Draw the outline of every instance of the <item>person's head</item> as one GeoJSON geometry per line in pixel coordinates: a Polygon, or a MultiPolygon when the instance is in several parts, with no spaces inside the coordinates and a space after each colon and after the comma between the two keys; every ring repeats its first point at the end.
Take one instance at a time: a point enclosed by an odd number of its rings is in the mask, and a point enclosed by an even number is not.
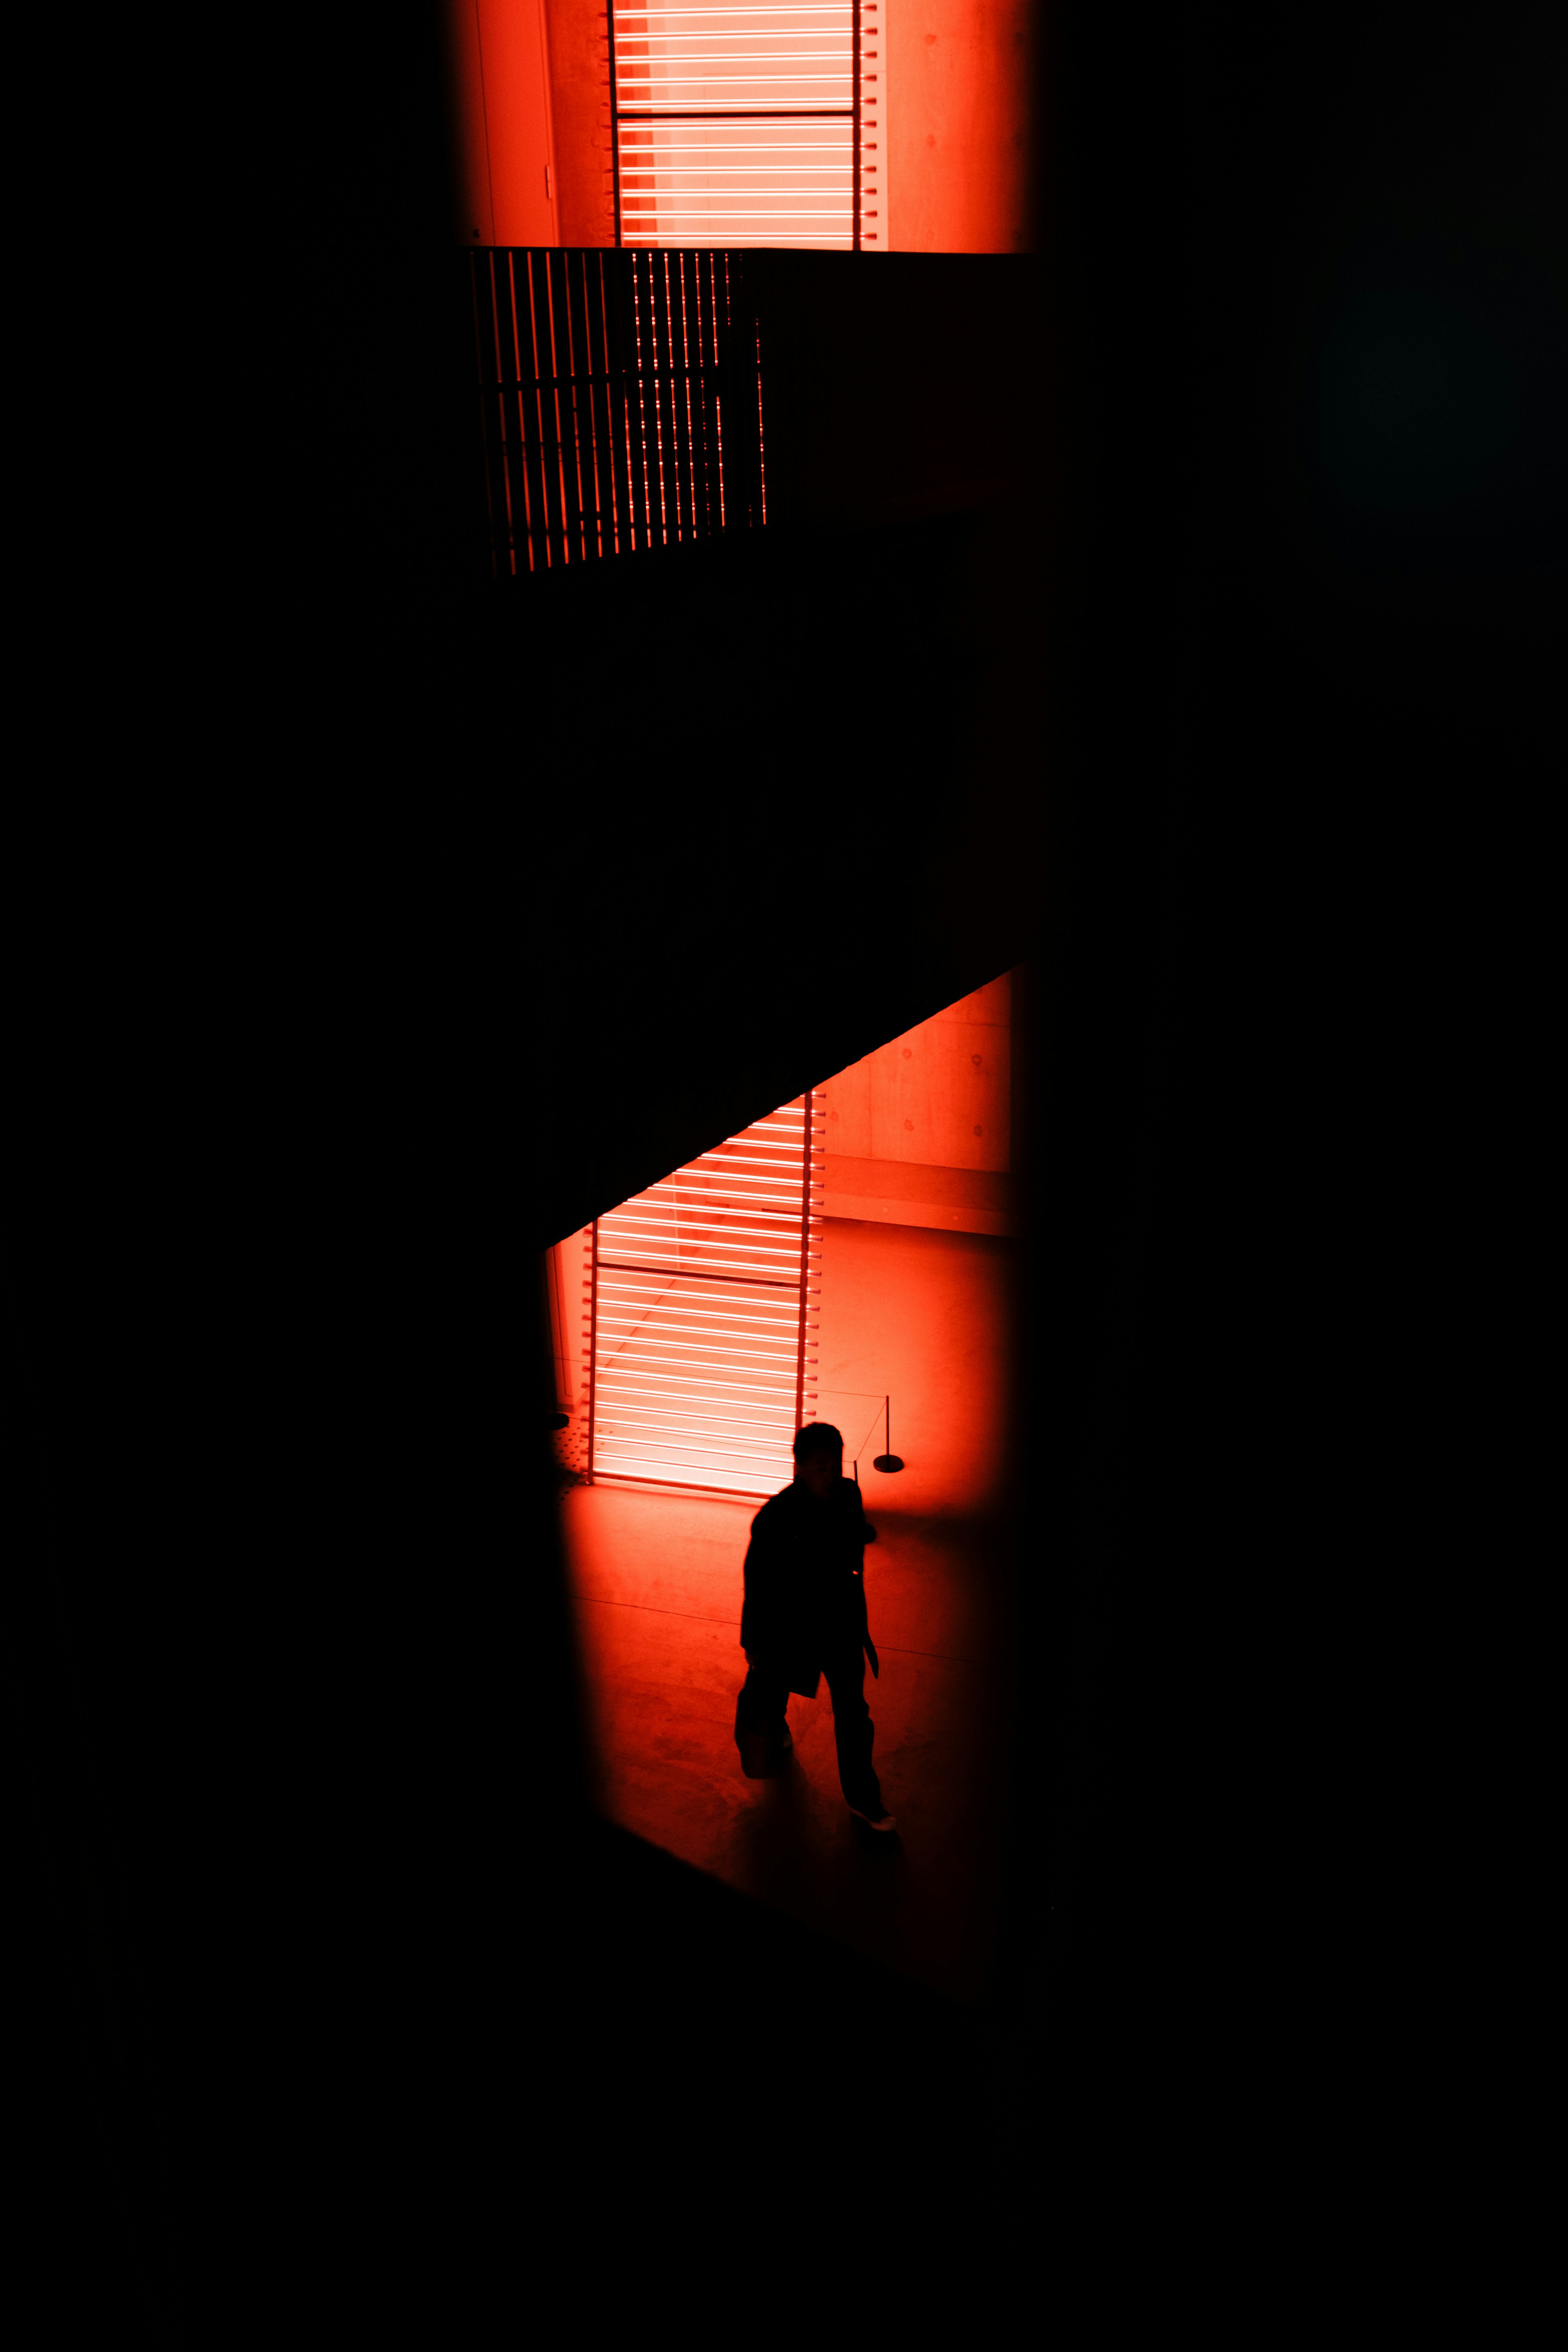
{"type": "Polygon", "coordinates": [[[842,1479],[842,1434],[830,1424],[814,1423],[804,1425],[794,1439],[795,1479],[818,1499],[826,1499],[842,1479]]]}

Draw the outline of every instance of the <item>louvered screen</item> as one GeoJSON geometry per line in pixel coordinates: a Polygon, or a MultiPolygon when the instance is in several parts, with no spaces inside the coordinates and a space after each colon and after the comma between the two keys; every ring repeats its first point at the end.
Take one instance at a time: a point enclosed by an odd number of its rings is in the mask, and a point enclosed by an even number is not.
{"type": "Polygon", "coordinates": [[[815,1411],[823,1155],[814,1094],[782,1108],[595,1222],[590,1295],[590,1475],[763,1497],[792,1479],[794,1433],[815,1411]]]}
{"type": "Polygon", "coordinates": [[[472,289],[492,559],[497,576],[510,576],[761,525],[765,520],[756,310],[740,255],[496,248],[471,255],[472,289]]]}
{"type": "Polygon", "coordinates": [[[624,245],[875,248],[885,241],[885,222],[877,194],[879,0],[742,0],[738,5],[636,6],[616,0],[612,11],[618,236],[624,245]]]}

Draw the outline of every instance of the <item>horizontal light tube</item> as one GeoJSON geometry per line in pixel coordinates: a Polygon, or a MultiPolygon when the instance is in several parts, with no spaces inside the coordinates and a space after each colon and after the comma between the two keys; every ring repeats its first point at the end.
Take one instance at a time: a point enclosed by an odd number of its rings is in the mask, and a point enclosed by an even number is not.
{"type": "MultiPolygon", "coordinates": [[[[704,1398],[730,1408],[773,1412],[795,1388],[795,1364],[740,1361],[717,1361],[676,1354],[649,1354],[628,1360],[619,1355],[605,1358],[598,1367],[598,1384],[606,1395],[611,1391],[625,1398],[658,1395],[690,1403],[700,1403],[704,1398]]],[[[817,1366],[808,1367],[809,1378],[816,1379],[817,1366]]]]}
{"type": "MultiPolygon", "coordinates": [[[[756,1379],[721,1378],[712,1375],[686,1378],[673,1372],[665,1372],[659,1392],[670,1400],[689,1402],[699,1410],[716,1405],[743,1407],[761,1412],[788,1410],[795,1388],[794,1381],[765,1382],[756,1379]]],[[[649,1401],[649,1381],[602,1378],[596,1385],[600,1402],[630,1406],[649,1401]]]]}
{"type": "MultiPolygon", "coordinates": [[[[612,1244],[639,1255],[651,1248],[663,1255],[687,1247],[707,1248],[717,1239],[731,1240],[735,1247],[776,1251],[786,1246],[792,1231],[789,1220],[762,1222],[754,1211],[736,1209],[729,1218],[713,1213],[677,1223],[649,1216],[621,1219],[601,1230],[612,1244]]],[[[793,1227],[797,1232],[803,1221],[798,1207],[793,1227]]]]}
{"type": "Polygon", "coordinates": [[[695,1328],[709,1328],[718,1331],[735,1328],[760,1338],[796,1329],[797,1315],[741,1314],[726,1304],[716,1304],[710,1307],[668,1297],[664,1290],[634,1290],[619,1283],[612,1289],[602,1289],[601,1301],[624,1316],[635,1313],[650,1315],[661,1308],[679,1314],[695,1328]]]}
{"type": "MultiPolygon", "coordinates": [[[[695,1212],[679,1222],[645,1213],[637,1217],[627,1213],[602,1228],[613,1239],[667,1244],[672,1247],[695,1242],[701,1246],[717,1234],[731,1236],[737,1246],[777,1247],[783,1244],[791,1228],[791,1221],[738,1204],[728,1213],[711,1211],[700,1217],[695,1212]]],[[[797,1229],[801,1221],[801,1209],[797,1204],[793,1223],[797,1229]]]]}
{"type": "Polygon", "coordinates": [[[637,1415],[663,1424],[705,1428],[731,1435],[743,1435],[751,1442],[791,1442],[794,1432],[794,1412],[782,1405],[768,1410],[729,1405],[725,1401],[633,1395],[618,1398],[605,1409],[610,1417],[637,1415]]]}
{"type": "MultiPolygon", "coordinates": [[[[687,1266],[692,1275],[735,1275],[738,1279],[757,1281],[771,1267],[792,1265],[799,1257],[799,1251],[725,1249],[716,1244],[689,1253],[687,1266]]],[[[637,1274],[664,1273],[654,1262],[661,1253],[648,1241],[637,1252],[637,1274]]],[[[777,1282],[786,1282],[781,1272],[777,1282]]]]}
{"type": "Polygon", "coordinates": [[[668,1446],[688,1452],[700,1449],[732,1458],[755,1459],[779,1456],[793,1450],[794,1427],[755,1433],[709,1427],[688,1427],[621,1414],[607,1419],[604,1425],[605,1441],[609,1444],[635,1443],[668,1446]]]}
{"type": "Polygon", "coordinates": [[[753,1271],[727,1274],[710,1266],[699,1274],[696,1269],[615,1261],[612,1270],[620,1275],[636,1274],[672,1283],[684,1278],[732,1282],[741,1295],[769,1288],[782,1295],[796,1293],[797,1284],[782,1276],[763,1276],[753,1271]]]}
{"type": "Polygon", "coordinates": [[[795,5],[776,4],[772,5],[747,5],[735,6],[634,8],[616,11],[616,27],[658,18],[689,18],[702,16],[794,16],[804,14],[835,14],[848,17],[852,12],[847,0],[797,0],[795,5]]]}
{"type": "Polygon", "coordinates": [[[766,1479],[772,1473],[783,1484],[789,1483],[790,1457],[783,1453],[761,1453],[750,1455],[730,1454],[719,1451],[683,1452],[633,1437],[620,1444],[607,1445],[602,1457],[595,1446],[595,1466],[619,1467],[625,1475],[629,1463],[659,1464],[667,1469],[684,1469],[700,1472],[705,1469],[766,1479]]]}
{"type": "MultiPolygon", "coordinates": [[[[648,42],[651,54],[628,58],[627,64],[659,64],[666,47],[717,37],[743,39],[754,46],[787,43],[795,39],[830,38],[833,26],[803,25],[776,26],[756,29],[709,26],[701,33],[677,32],[671,29],[629,36],[632,39],[648,42]]],[[[785,61],[798,56],[838,58],[846,54],[847,44],[839,44],[823,52],[800,52],[775,47],[773,54],[785,61]]]]}
{"type": "Polygon", "coordinates": [[[673,1432],[638,1426],[632,1423],[617,1423],[613,1414],[603,1426],[606,1444],[630,1444],[689,1456],[706,1453],[710,1456],[760,1460],[787,1456],[793,1449],[793,1433],[781,1430],[771,1438],[735,1441],[715,1436],[683,1435],[673,1432]]]}
{"type": "MultiPolygon", "coordinates": [[[[764,1260],[754,1255],[728,1257],[716,1250],[689,1262],[689,1271],[713,1277],[728,1274],[737,1280],[756,1282],[762,1276],[768,1264],[781,1265],[780,1259],[764,1260]]],[[[658,1254],[650,1250],[640,1254],[641,1261],[634,1270],[650,1273],[665,1270],[650,1262],[658,1254]]],[[[776,1280],[781,1290],[794,1287],[781,1272],[776,1280]]]]}
{"type": "Polygon", "coordinates": [[[723,1379],[741,1377],[773,1382],[794,1374],[797,1355],[781,1350],[770,1356],[760,1351],[719,1353],[696,1342],[684,1344],[638,1337],[638,1345],[628,1340],[602,1351],[599,1361],[600,1377],[647,1381],[664,1377],[667,1372],[678,1372],[689,1381],[702,1377],[723,1379]]]}
{"type": "MultiPolygon", "coordinates": [[[[670,74],[632,83],[631,79],[617,72],[617,97],[623,84],[628,90],[640,89],[646,100],[657,84],[663,90],[682,87],[728,87],[791,84],[842,84],[852,78],[846,68],[832,72],[819,75],[776,71],[770,74],[748,74],[717,76],[706,73],[670,74]]],[[[716,57],[709,60],[690,59],[687,63],[742,63],[744,59],[716,57]]]]}
{"type": "Polygon", "coordinates": [[[674,1396],[699,1397],[705,1394],[729,1401],[767,1404],[794,1388],[795,1369],[781,1363],[774,1367],[758,1364],[710,1364],[681,1358],[651,1356],[628,1364],[610,1358],[597,1366],[597,1383],[613,1388],[618,1392],[646,1392],[659,1386],[674,1396]]]}
{"type": "Polygon", "coordinates": [[[666,1296],[616,1291],[602,1295],[601,1314],[611,1313],[622,1320],[634,1317],[640,1319],[672,1318],[683,1328],[708,1330],[716,1337],[751,1338],[761,1343],[793,1335],[798,1328],[798,1313],[788,1316],[742,1315],[718,1307],[706,1311],[666,1296]]]}
{"type": "Polygon", "coordinates": [[[753,1330],[733,1330],[713,1322],[695,1322],[623,1307],[612,1314],[601,1308],[599,1330],[623,1346],[635,1338],[659,1337],[661,1344],[679,1344],[774,1359],[795,1352],[799,1321],[790,1332],[779,1328],[753,1330]]]}
{"type": "Polygon", "coordinates": [[[782,1367],[771,1372],[766,1366],[711,1364],[656,1356],[634,1365],[623,1366],[612,1359],[599,1368],[596,1385],[607,1393],[627,1396],[648,1393],[658,1387],[672,1396],[700,1398],[705,1395],[730,1401],[763,1403],[789,1395],[795,1384],[793,1370],[782,1367]]]}

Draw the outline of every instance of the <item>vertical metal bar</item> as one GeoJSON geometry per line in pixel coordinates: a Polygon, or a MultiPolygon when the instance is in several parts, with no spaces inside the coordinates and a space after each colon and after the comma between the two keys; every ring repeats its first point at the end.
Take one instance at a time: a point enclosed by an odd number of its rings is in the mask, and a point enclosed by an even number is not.
{"type": "Polygon", "coordinates": [[[813,1135],[813,1090],[808,1087],[805,1092],[801,1257],[795,1417],[795,1431],[803,1427],[806,1329],[807,1285],[809,1275],[809,1255],[812,1144],[813,1135]]]}
{"type": "Polygon", "coordinates": [[[542,569],[546,559],[542,473],[537,459],[541,426],[537,415],[537,357],[527,253],[508,252],[506,259],[510,287],[518,359],[517,402],[525,494],[530,570],[542,569]],[[518,267],[521,262],[522,277],[521,290],[518,284],[518,267]]]}
{"type": "Polygon", "coordinates": [[[524,387],[527,382],[521,353],[513,260],[510,252],[504,256],[514,372],[510,387],[510,404],[515,411],[515,446],[517,456],[510,470],[517,474],[515,493],[510,486],[509,471],[508,512],[512,557],[510,569],[515,573],[521,569],[518,546],[520,532],[526,545],[528,569],[533,569],[534,556],[531,525],[531,508],[527,463],[527,426],[524,387]]]}
{"type": "Polygon", "coordinates": [[[852,249],[858,252],[862,249],[860,175],[861,170],[861,0],[853,0],[852,59],[852,249]]]}
{"type": "Polygon", "coordinates": [[[653,390],[657,425],[657,477],[661,545],[669,540],[669,495],[675,472],[674,424],[674,389],[670,362],[673,357],[668,252],[664,250],[651,257],[649,313],[652,331],[653,390]]]}
{"type": "Polygon", "coordinates": [[[719,418],[721,439],[721,507],[727,523],[745,522],[743,400],[738,394],[735,367],[734,307],[736,291],[731,255],[727,250],[717,257],[715,297],[717,363],[716,379],[723,401],[719,418]]]}
{"type": "Polygon", "coordinates": [[[583,257],[584,329],[588,369],[587,397],[591,415],[597,553],[602,557],[614,551],[613,470],[609,464],[608,408],[604,397],[606,373],[602,325],[602,255],[585,252],[583,257]]]}
{"type": "Polygon", "coordinates": [[[594,1484],[595,1433],[597,1353],[596,1345],[596,1320],[599,1267],[599,1221],[595,1216],[592,1229],[590,1263],[591,1266],[588,1421],[586,1473],[589,1485],[594,1484]]]}
{"type": "Polygon", "coordinates": [[[651,275],[651,257],[639,249],[629,248],[625,267],[626,297],[626,400],[628,472],[633,517],[632,545],[647,547],[652,544],[647,404],[645,379],[647,362],[645,348],[647,308],[645,282],[651,275]]]}
{"type": "Polygon", "coordinates": [[[586,484],[592,486],[590,510],[585,517],[585,553],[600,558],[605,554],[607,526],[601,441],[590,280],[590,254],[586,250],[578,255],[574,291],[574,338],[580,353],[578,400],[580,463],[584,461],[581,437],[586,433],[586,484]]]}
{"type": "Polygon", "coordinates": [[[552,532],[552,558],[564,567],[569,560],[569,505],[566,480],[561,394],[563,357],[557,328],[553,256],[548,249],[531,254],[539,289],[536,315],[542,310],[542,343],[541,357],[544,392],[543,411],[548,428],[546,468],[554,512],[554,527],[552,532]]]}
{"type": "Polygon", "coordinates": [[[557,248],[545,256],[552,289],[552,319],[563,499],[563,524],[566,535],[568,561],[581,562],[585,552],[580,430],[577,410],[577,375],[570,290],[570,251],[557,248]]]}
{"type": "Polygon", "coordinates": [[[541,345],[542,412],[544,422],[542,457],[547,482],[551,520],[550,541],[552,566],[563,567],[568,559],[568,521],[560,401],[560,384],[551,252],[542,248],[529,256],[535,286],[535,314],[539,324],[541,345]]]}
{"type": "Polygon", "coordinates": [[[705,300],[705,276],[710,265],[710,256],[704,251],[692,257],[693,320],[691,344],[691,377],[694,447],[694,509],[698,534],[710,533],[710,434],[709,373],[706,359],[707,330],[707,304],[705,300]]]}
{"type": "Polygon", "coordinates": [[[551,367],[556,452],[555,478],[560,490],[563,563],[574,560],[574,452],[570,445],[572,425],[569,345],[563,311],[561,263],[564,260],[563,251],[545,249],[541,257],[546,284],[551,342],[551,367]]]}
{"type": "Polygon", "coordinates": [[[723,341],[721,312],[723,300],[722,256],[715,252],[710,256],[710,336],[707,358],[710,374],[710,403],[712,484],[711,491],[714,529],[722,530],[725,519],[721,396],[723,385],[722,354],[723,341]]]}
{"type": "Polygon", "coordinates": [[[683,251],[680,256],[681,318],[680,408],[685,455],[684,470],[687,519],[686,537],[695,537],[699,532],[698,505],[698,419],[693,408],[692,389],[698,352],[693,350],[693,302],[698,275],[698,254],[683,251]]]}
{"type": "Polygon", "coordinates": [[[762,431],[760,343],[760,315],[768,278],[767,265],[779,257],[772,253],[761,257],[748,248],[727,256],[729,348],[724,377],[731,391],[728,420],[731,465],[730,477],[736,523],[756,530],[765,521],[765,481],[762,431]]]}
{"type": "Polygon", "coordinates": [[[491,310],[494,326],[496,399],[505,501],[505,520],[510,571],[515,574],[518,568],[518,510],[520,495],[526,503],[526,483],[521,478],[521,416],[517,417],[515,434],[509,415],[516,394],[505,373],[503,324],[500,314],[501,297],[496,264],[500,257],[492,248],[488,257],[491,292],[491,310]]]}
{"type": "Polygon", "coordinates": [[[637,382],[641,428],[641,467],[647,534],[645,545],[656,544],[661,516],[658,460],[659,440],[657,333],[656,278],[657,250],[637,250],[633,267],[637,298],[637,382]]]}
{"type": "Polygon", "coordinates": [[[714,417],[720,528],[725,527],[726,508],[723,434],[723,394],[727,381],[728,255],[714,253],[713,317],[714,417]],[[722,262],[722,285],[720,279],[722,262]]]}
{"type": "Polygon", "coordinates": [[[569,248],[563,255],[568,323],[568,339],[572,358],[572,396],[577,476],[581,558],[598,554],[598,507],[594,465],[594,423],[591,407],[589,352],[586,339],[585,254],[569,248]]]}
{"type": "Polygon", "coordinates": [[[489,414],[489,396],[485,383],[483,342],[479,314],[479,265],[481,257],[477,254],[470,254],[470,276],[476,338],[476,364],[480,384],[481,444],[485,478],[487,513],[489,526],[492,558],[492,575],[499,577],[500,566],[498,541],[497,498],[491,457],[492,427],[489,414]]]}
{"type": "Polygon", "coordinates": [[[626,264],[620,253],[613,263],[599,256],[601,310],[604,336],[606,410],[609,418],[610,460],[614,488],[615,551],[629,551],[635,543],[630,497],[630,461],[626,386],[624,316],[626,264]]]}
{"type": "Polygon", "coordinates": [[[714,292],[715,256],[709,250],[697,257],[698,366],[698,415],[700,429],[701,467],[701,531],[711,536],[719,528],[714,371],[714,292]]]}
{"type": "Polygon", "coordinates": [[[606,18],[609,55],[615,236],[616,249],[622,247],[621,201],[618,125],[619,120],[614,22],[615,0],[606,0],[606,18]]]}
{"type": "Polygon", "coordinates": [[[701,536],[711,532],[711,432],[710,372],[707,356],[709,309],[708,289],[712,256],[704,250],[694,257],[693,270],[694,322],[692,357],[693,377],[693,425],[696,446],[697,488],[696,492],[697,529],[701,536]]]}
{"type": "Polygon", "coordinates": [[[579,560],[596,551],[596,501],[593,494],[593,428],[587,396],[587,362],[584,331],[585,308],[580,290],[585,256],[570,247],[562,254],[568,346],[571,362],[573,427],[577,486],[579,560]]]}
{"type": "Polygon", "coordinates": [[[683,288],[685,254],[679,251],[667,257],[666,277],[668,314],[668,374],[670,422],[670,468],[673,478],[675,510],[675,537],[684,539],[683,454],[685,438],[682,428],[684,400],[681,355],[683,341],[680,313],[680,299],[683,288]]]}
{"type": "MultiPolygon", "coordinates": [[[[755,395],[758,509],[754,520],[759,527],[765,525],[767,518],[767,500],[765,430],[763,387],[762,344],[763,304],[754,297],[748,304],[749,338],[748,342],[749,362],[755,378],[755,395]]],[[[765,276],[762,281],[764,286],[768,283],[765,276]]]]}

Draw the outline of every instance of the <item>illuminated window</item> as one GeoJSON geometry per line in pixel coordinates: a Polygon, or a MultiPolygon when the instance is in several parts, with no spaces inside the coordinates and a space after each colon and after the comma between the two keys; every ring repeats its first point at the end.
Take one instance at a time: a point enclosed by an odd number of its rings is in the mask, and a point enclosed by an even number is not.
{"type": "Polygon", "coordinates": [[[815,1410],[821,1239],[823,1149],[817,1097],[813,1093],[780,1108],[595,1222],[590,1265],[588,1468],[595,1481],[616,1478],[763,1498],[791,1482],[794,1434],[815,1410]]]}
{"type": "Polygon", "coordinates": [[[880,87],[879,0],[741,0],[737,5],[633,5],[612,0],[617,238],[624,246],[879,249],[887,237],[877,173],[877,100],[880,87]]]}

